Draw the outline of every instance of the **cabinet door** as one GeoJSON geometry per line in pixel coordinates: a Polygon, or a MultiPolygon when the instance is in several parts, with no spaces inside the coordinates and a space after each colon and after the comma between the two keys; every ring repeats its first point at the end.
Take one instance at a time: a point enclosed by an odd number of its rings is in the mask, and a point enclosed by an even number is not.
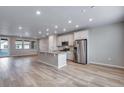
{"type": "Polygon", "coordinates": [[[74,40],[85,39],[89,38],[88,37],[88,31],[82,31],[78,32],[75,32],[74,35],[74,40]]]}
{"type": "Polygon", "coordinates": [[[57,46],[59,46],[59,36],[57,39],[57,46]]]}
{"type": "Polygon", "coordinates": [[[59,46],[61,46],[61,37],[58,37],[57,44],[59,46]]]}
{"type": "Polygon", "coordinates": [[[83,31],[82,34],[83,34],[82,37],[83,39],[87,39],[88,37],[88,31],[83,31]]]}
{"type": "Polygon", "coordinates": [[[65,41],[65,40],[64,36],[61,36],[61,43],[65,41]]]}
{"type": "Polygon", "coordinates": [[[69,40],[68,39],[67,35],[63,35],[62,37],[62,41],[60,42],[64,42],[69,40]]]}
{"type": "Polygon", "coordinates": [[[77,40],[81,38],[81,33],[79,32],[75,32],[74,35],[74,40],[77,40]]]}
{"type": "Polygon", "coordinates": [[[73,35],[69,35],[68,37],[69,41],[69,46],[73,46],[73,40],[74,42],[73,37],[73,35]]]}
{"type": "Polygon", "coordinates": [[[72,60],[73,62],[74,58],[73,52],[67,52],[67,59],[72,60]]]}
{"type": "Polygon", "coordinates": [[[60,41],[59,42],[61,47],[62,45],[62,37],[60,37],[60,41]]]}

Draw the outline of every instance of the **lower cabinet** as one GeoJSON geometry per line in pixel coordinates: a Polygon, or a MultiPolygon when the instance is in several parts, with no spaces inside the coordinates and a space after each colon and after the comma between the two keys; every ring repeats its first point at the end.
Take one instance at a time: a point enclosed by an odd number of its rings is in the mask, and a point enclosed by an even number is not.
{"type": "Polygon", "coordinates": [[[67,53],[67,59],[73,61],[74,60],[74,56],[73,52],[69,51],[67,53]]]}

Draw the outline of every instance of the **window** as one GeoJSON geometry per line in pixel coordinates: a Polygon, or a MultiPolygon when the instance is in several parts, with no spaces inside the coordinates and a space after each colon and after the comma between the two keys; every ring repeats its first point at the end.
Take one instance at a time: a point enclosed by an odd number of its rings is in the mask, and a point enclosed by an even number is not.
{"type": "Polygon", "coordinates": [[[36,49],[36,48],[37,44],[36,46],[36,41],[23,40],[16,40],[15,45],[16,43],[16,49],[36,49]]]}
{"type": "Polygon", "coordinates": [[[8,49],[8,39],[1,38],[0,43],[0,49],[8,49]]]}
{"type": "Polygon", "coordinates": [[[22,49],[23,47],[23,41],[21,40],[16,40],[15,45],[16,43],[16,49],[22,49]]]}
{"type": "Polygon", "coordinates": [[[0,38],[0,56],[8,56],[9,54],[8,48],[9,44],[8,43],[8,39],[6,38],[0,38]]]}
{"type": "Polygon", "coordinates": [[[24,41],[24,49],[30,49],[31,42],[29,41],[24,41]]]}

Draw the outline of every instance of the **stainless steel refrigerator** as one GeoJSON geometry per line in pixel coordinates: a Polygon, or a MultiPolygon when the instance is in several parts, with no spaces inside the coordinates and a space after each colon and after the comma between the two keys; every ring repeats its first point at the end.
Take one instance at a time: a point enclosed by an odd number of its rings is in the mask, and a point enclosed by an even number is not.
{"type": "Polygon", "coordinates": [[[76,40],[75,43],[74,53],[75,57],[75,62],[85,64],[87,64],[87,39],[83,39],[81,40],[76,40]]]}

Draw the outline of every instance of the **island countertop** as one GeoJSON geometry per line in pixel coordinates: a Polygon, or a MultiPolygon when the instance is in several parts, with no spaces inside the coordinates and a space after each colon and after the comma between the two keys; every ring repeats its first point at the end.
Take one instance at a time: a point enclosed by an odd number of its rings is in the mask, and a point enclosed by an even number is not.
{"type": "Polygon", "coordinates": [[[51,54],[60,54],[65,53],[67,52],[62,52],[58,51],[56,52],[44,51],[40,51],[40,53],[44,53],[48,54],[46,53],[51,54]]]}
{"type": "Polygon", "coordinates": [[[63,66],[67,65],[67,53],[65,52],[58,52],[60,51],[56,52],[42,51],[41,51],[39,55],[41,57],[39,58],[41,62],[46,64],[49,65],[59,68],[63,67],[63,66]]]}

